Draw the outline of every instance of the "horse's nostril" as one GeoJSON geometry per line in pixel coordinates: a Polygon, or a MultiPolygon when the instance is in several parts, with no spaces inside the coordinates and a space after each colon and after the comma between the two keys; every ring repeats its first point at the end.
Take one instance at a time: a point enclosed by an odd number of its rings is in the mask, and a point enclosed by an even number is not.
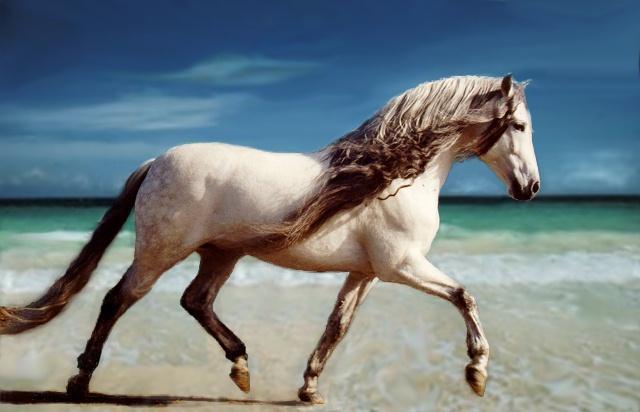
{"type": "Polygon", "coordinates": [[[540,185],[538,181],[536,181],[532,184],[531,189],[532,193],[535,194],[539,191],[540,187],[540,185]]]}

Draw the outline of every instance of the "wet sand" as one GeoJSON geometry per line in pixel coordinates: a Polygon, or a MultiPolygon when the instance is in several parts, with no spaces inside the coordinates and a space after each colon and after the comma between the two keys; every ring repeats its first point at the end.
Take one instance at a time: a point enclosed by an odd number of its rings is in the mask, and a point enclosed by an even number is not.
{"type": "MultiPolygon", "coordinates": [[[[489,381],[484,399],[474,396],[464,381],[463,368],[467,362],[464,325],[457,311],[447,303],[401,286],[378,284],[359,312],[348,335],[335,352],[320,379],[320,390],[328,402],[322,410],[541,410],[638,410],[640,399],[640,320],[640,283],[633,281],[617,284],[559,282],[552,284],[469,285],[476,298],[492,350],[489,381]]],[[[307,358],[323,330],[339,285],[306,285],[283,287],[263,284],[252,286],[226,286],[215,306],[221,318],[243,339],[248,349],[253,391],[245,396],[228,377],[230,366],[219,346],[178,305],[180,292],[154,291],[122,318],[109,340],[90,389],[107,395],[128,395],[139,406],[154,399],[147,396],[169,396],[170,406],[147,405],[146,410],[157,408],[176,410],[283,410],[310,409],[295,402],[307,358]]],[[[104,292],[86,291],[62,315],[44,327],[25,334],[0,338],[0,389],[7,391],[64,391],[67,378],[75,372],[75,360],[90,333],[104,292]]],[[[18,407],[27,411],[130,410],[130,406],[111,405],[109,396],[98,398],[104,403],[84,405],[48,403],[18,407]]],[[[17,405],[0,403],[0,410],[15,410],[17,405]]],[[[11,296],[12,301],[28,300],[28,296],[11,296]]],[[[6,398],[25,395],[4,393],[6,398]]]]}

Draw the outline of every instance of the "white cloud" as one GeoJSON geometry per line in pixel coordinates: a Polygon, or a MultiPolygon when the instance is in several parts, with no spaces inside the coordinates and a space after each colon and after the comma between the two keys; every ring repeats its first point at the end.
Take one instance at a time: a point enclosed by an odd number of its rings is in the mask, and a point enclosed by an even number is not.
{"type": "Polygon", "coordinates": [[[503,185],[486,164],[476,158],[460,163],[454,164],[441,193],[445,195],[455,195],[486,196],[500,194],[504,193],[506,190],[503,185]]]}
{"type": "Polygon", "coordinates": [[[19,107],[5,107],[0,110],[0,122],[10,124],[29,129],[46,130],[111,131],[144,131],[199,128],[215,126],[220,116],[233,110],[239,105],[249,99],[250,95],[240,94],[224,94],[219,96],[203,97],[184,97],[160,95],[128,95],[111,102],[69,107],[44,109],[35,109],[19,107]]]}
{"type": "Polygon", "coordinates": [[[2,140],[2,151],[0,155],[0,162],[5,164],[12,162],[19,164],[35,160],[39,161],[55,159],[61,161],[68,161],[72,159],[137,159],[142,160],[157,156],[173,145],[171,142],[162,142],[133,140],[119,141],[85,140],[68,140],[52,137],[42,137],[27,135],[23,136],[13,136],[2,140]]]}
{"type": "Polygon", "coordinates": [[[179,71],[147,76],[148,79],[175,81],[181,81],[213,85],[226,85],[233,86],[246,85],[255,86],[275,83],[306,74],[318,68],[320,64],[304,61],[281,60],[257,56],[252,57],[235,55],[219,56],[196,64],[188,68],[179,71]]]}
{"type": "Polygon", "coordinates": [[[4,176],[4,179],[0,178],[0,186],[19,186],[27,182],[43,183],[47,181],[47,174],[41,168],[35,167],[26,171],[20,172],[22,173],[12,175],[4,176]]]}
{"type": "Polygon", "coordinates": [[[16,197],[40,195],[67,196],[75,196],[116,195],[129,174],[145,160],[158,156],[175,143],[164,141],[160,143],[130,140],[118,141],[61,140],[54,137],[11,136],[0,141],[0,197],[16,197]]]}
{"type": "Polygon", "coordinates": [[[37,180],[44,180],[46,177],[46,173],[39,168],[33,168],[26,172],[24,176],[25,178],[37,180]]]}
{"type": "Polygon", "coordinates": [[[500,187],[495,180],[492,180],[488,177],[484,177],[473,176],[469,173],[464,176],[456,176],[452,179],[448,180],[443,194],[450,195],[491,195],[495,194],[499,191],[500,187]]]}
{"type": "Polygon", "coordinates": [[[85,174],[77,172],[54,170],[45,170],[39,167],[34,167],[24,171],[15,173],[7,176],[3,179],[0,179],[0,188],[16,188],[26,186],[54,185],[60,187],[72,187],[78,189],[89,189],[92,185],[92,180],[85,174]]]}
{"type": "Polygon", "coordinates": [[[562,176],[561,181],[563,187],[575,190],[588,192],[626,189],[640,173],[640,167],[637,162],[637,159],[633,151],[628,152],[610,151],[605,151],[607,150],[585,155],[578,158],[572,156],[564,162],[558,175],[562,176]]]}

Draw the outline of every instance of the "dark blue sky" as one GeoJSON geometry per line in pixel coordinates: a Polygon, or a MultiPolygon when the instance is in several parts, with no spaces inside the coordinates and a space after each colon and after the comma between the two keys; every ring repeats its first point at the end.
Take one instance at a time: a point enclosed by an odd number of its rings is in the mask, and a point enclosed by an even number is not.
{"type": "MultiPolygon", "coordinates": [[[[638,1],[416,1],[412,2],[246,1],[207,2],[187,1],[60,1],[0,0],[0,197],[33,196],[99,196],[115,194],[128,174],[143,160],[156,156],[173,145],[196,141],[222,141],[281,151],[313,151],[358,125],[394,95],[425,81],[461,74],[503,75],[509,71],[519,80],[532,79],[526,92],[535,128],[535,141],[545,194],[606,193],[640,193],[640,78],[639,74],[640,8],[638,1]]],[[[484,164],[472,160],[456,167],[444,189],[447,194],[502,194],[505,190],[484,164]]]]}

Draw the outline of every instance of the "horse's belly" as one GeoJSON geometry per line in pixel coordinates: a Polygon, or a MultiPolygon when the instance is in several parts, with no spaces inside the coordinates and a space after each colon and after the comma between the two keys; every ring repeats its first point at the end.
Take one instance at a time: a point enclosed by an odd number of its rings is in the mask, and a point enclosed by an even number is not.
{"type": "Polygon", "coordinates": [[[256,258],[284,267],[300,270],[320,272],[334,271],[339,272],[349,272],[353,271],[365,273],[370,273],[371,269],[366,251],[356,237],[355,232],[348,223],[337,228],[324,230],[297,244],[284,250],[270,253],[262,253],[253,254],[256,258]]]}
{"type": "Polygon", "coordinates": [[[253,255],[258,259],[283,267],[299,270],[317,272],[357,272],[368,273],[372,271],[363,251],[355,250],[348,254],[342,252],[342,251],[329,254],[324,253],[300,246],[296,246],[283,251],[271,254],[259,254],[253,255]]]}

